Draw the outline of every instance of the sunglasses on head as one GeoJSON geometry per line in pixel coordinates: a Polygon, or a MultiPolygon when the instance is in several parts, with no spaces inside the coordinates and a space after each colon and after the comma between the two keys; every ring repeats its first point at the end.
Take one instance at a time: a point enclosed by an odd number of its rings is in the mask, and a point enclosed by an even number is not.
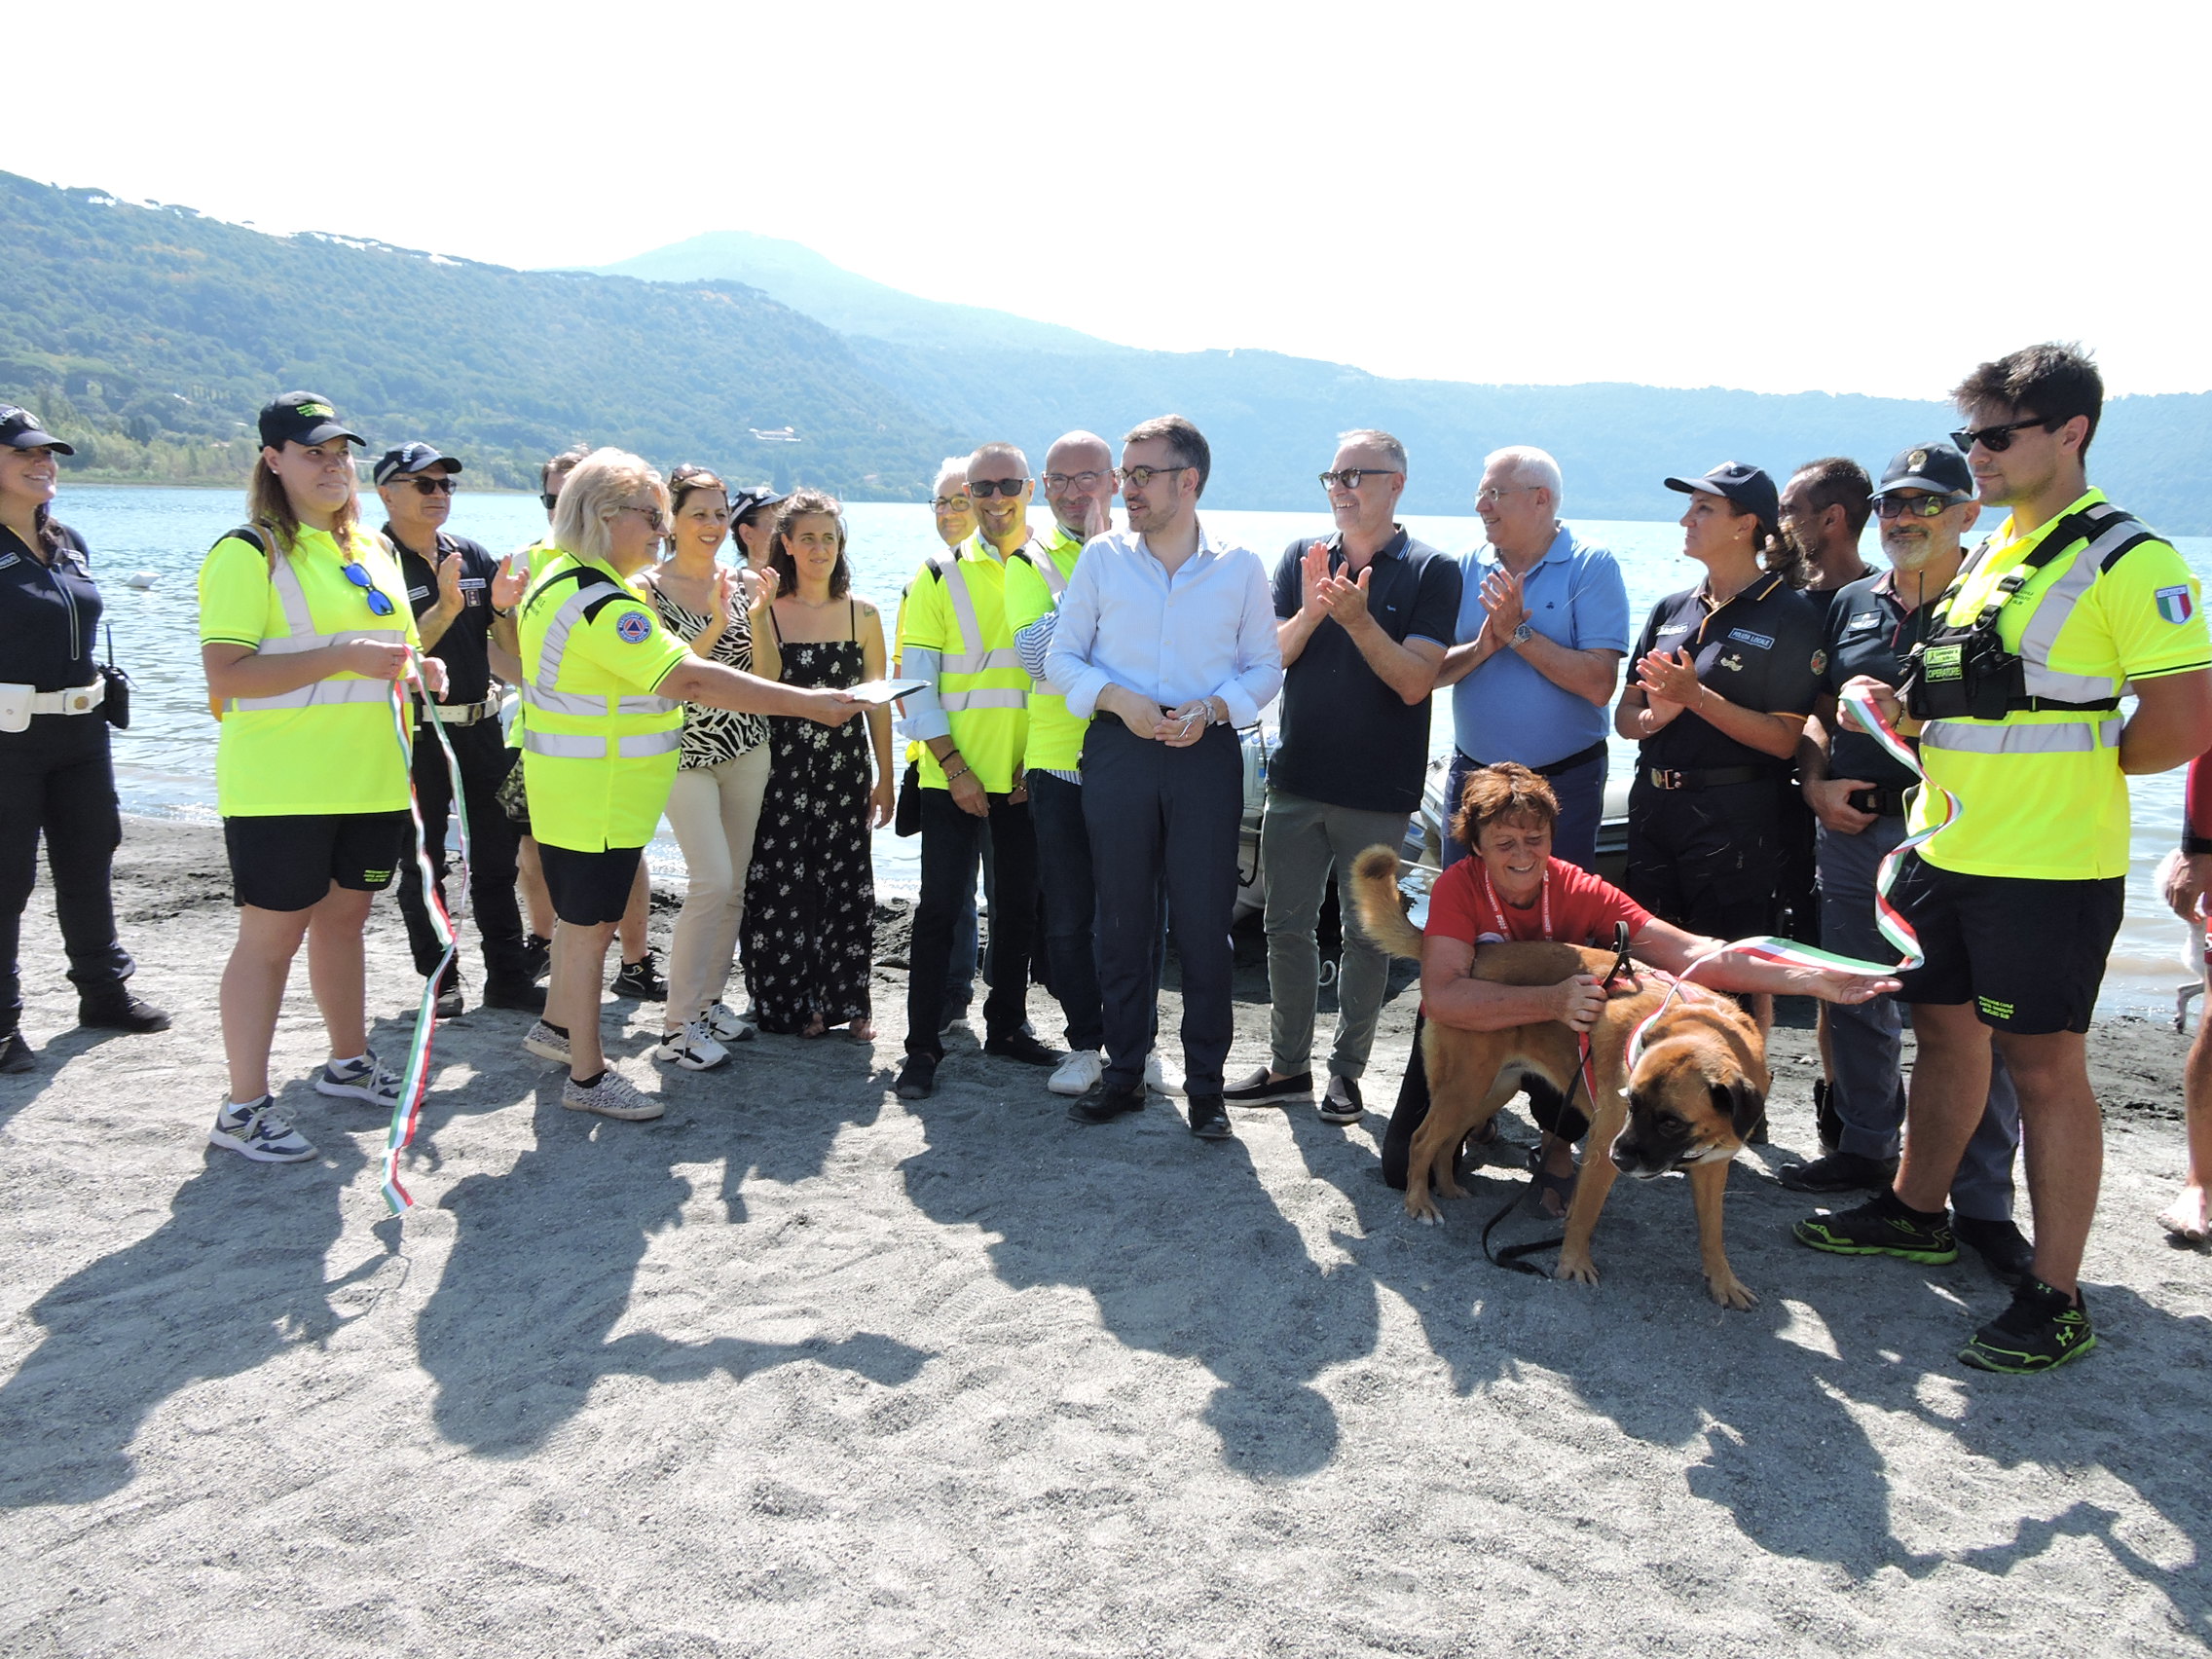
{"type": "Polygon", "coordinates": [[[452,496],[457,488],[457,480],[449,475],[424,476],[412,476],[406,480],[422,496],[443,495],[452,496]]]}
{"type": "Polygon", "coordinates": [[[988,499],[995,494],[1010,499],[1017,496],[1030,480],[1024,478],[1018,479],[981,480],[971,481],[968,487],[971,497],[988,499]]]}
{"type": "Polygon", "coordinates": [[[2003,454],[2010,447],[2014,433],[2037,427],[2051,429],[2064,423],[2057,420],[2036,417],[1977,429],[1959,429],[1950,434],[1951,442],[1964,454],[1977,443],[1991,453],[2003,454]]]}
{"type": "Polygon", "coordinates": [[[376,584],[370,573],[356,561],[350,561],[340,568],[348,580],[362,591],[370,611],[373,615],[381,617],[392,615],[395,611],[394,604],[376,584]]]}
{"type": "Polygon", "coordinates": [[[1933,519],[1968,498],[1962,496],[1933,495],[1908,498],[1895,495],[1887,495],[1875,498],[1874,510],[1881,519],[1890,520],[1904,516],[1933,519]]]}

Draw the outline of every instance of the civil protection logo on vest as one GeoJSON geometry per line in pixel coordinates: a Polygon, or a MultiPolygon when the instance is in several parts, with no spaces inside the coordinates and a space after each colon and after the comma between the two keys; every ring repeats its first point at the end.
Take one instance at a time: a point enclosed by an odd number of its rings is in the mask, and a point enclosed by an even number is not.
{"type": "Polygon", "coordinates": [[[642,611],[632,610],[623,613],[616,619],[615,628],[618,638],[627,643],[636,644],[643,643],[648,639],[651,633],[650,619],[642,611]]]}
{"type": "Polygon", "coordinates": [[[2156,589],[2155,597],[2158,613],[2167,623],[2177,625],[2188,622],[2194,613],[2194,603],[2186,584],[2156,589]]]}

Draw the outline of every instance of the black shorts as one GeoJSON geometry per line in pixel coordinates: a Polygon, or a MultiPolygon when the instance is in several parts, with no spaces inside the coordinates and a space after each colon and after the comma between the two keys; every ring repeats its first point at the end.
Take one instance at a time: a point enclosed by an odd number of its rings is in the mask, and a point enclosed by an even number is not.
{"type": "Polygon", "coordinates": [[[626,911],[644,848],[615,848],[586,852],[538,843],[542,873],[558,920],[577,926],[595,926],[619,922],[626,911]]]}
{"type": "Polygon", "coordinates": [[[347,890],[375,892],[389,886],[413,839],[409,813],[400,812],[225,817],[225,841],[234,883],[234,903],[278,912],[294,912],[310,908],[326,897],[333,884],[347,890]]]}
{"type": "Polygon", "coordinates": [[[1622,886],[1635,901],[1670,924],[1727,941],[1773,933],[1780,913],[1787,866],[1780,779],[1762,779],[1707,790],[1661,791],[1640,776],[1630,794],[1627,860],[1622,886]]]}
{"type": "Polygon", "coordinates": [[[2048,880],[1973,875],[1942,869],[1913,854],[1901,866],[1890,898],[1918,935],[1927,962],[1901,977],[1900,1001],[1943,1005],[1972,1004],[1983,1023],[2002,1030],[2031,1035],[2087,1031],[2114,939],[2123,916],[2125,878],[2048,880]]]}

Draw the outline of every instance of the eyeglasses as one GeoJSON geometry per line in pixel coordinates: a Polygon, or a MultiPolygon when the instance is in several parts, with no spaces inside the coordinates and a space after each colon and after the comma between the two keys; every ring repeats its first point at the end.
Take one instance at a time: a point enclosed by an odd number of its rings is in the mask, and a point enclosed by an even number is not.
{"type": "Polygon", "coordinates": [[[1950,434],[1951,442],[1963,453],[1968,452],[1977,443],[1991,453],[2003,454],[2010,447],[2014,433],[2035,427],[2054,428],[2064,423],[2048,418],[2035,417],[1978,429],[1959,429],[1950,434]]]}
{"type": "Polygon", "coordinates": [[[457,480],[447,475],[433,476],[418,476],[408,479],[418,493],[425,497],[436,495],[453,495],[457,488],[457,480]]]}
{"type": "Polygon", "coordinates": [[[1876,498],[1873,504],[1876,515],[1885,520],[1907,516],[1929,519],[1935,518],[1968,498],[1957,495],[1931,495],[1912,497],[1886,495],[1876,498]]]}
{"type": "Polygon", "coordinates": [[[377,587],[371,574],[356,561],[350,561],[340,568],[347,579],[362,591],[372,615],[383,617],[394,614],[395,608],[392,600],[377,587]]]}
{"type": "Polygon", "coordinates": [[[618,510],[638,513],[646,519],[649,527],[655,534],[665,533],[667,526],[666,517],[658,506],[642,506],[625,502],[618,510]]]}
{"type": "Polygon", "coordinates": [[[1499,503],[1504,497],[1511,494],[1531,492],[1542,487],[1538,486],[1517,486],[1513,487],[1490,487],[1479,492],[1475,498],[1477,506],[1493,506],[1499,503]]]}
{"type": "Polygon", "coordinates": [[[1327,489],[1343,488],[1348,490],[1357,490],[1363,478],[1396,477],[1403,476],[1394,469],[1357,468],[1347,468],[1336,471],[1323,471],[1317,475],[1319,482],[1327,489]]]}
{"type": "Polygon", "coordinates": [[[968,510],[972,504],[967,496],[954,496],[952,497],[936,497],[933,501],[934,508],[940,512],[968,510]]]}
{"type": "Polygon", "coordinates": [[[987,480],[972,480],[967,487],[972,497],[988,499],[995,494],[1009,499],[1015,498],[1030,481],[1026,478],[1016,479],[987,480]]]}
{"type": "Polygon", "coordinates": [[[1094,489],[1111,474],[1095,470],[1087,470],[1074,474],[1048,472],[1041,477],[1048,495],[1060,495],[1072,487],[1087,493],[1094,489]]]}
{"type": "Polygon", "coordinates": [[[1148,487],[1154,478],[1177,474],[1185,470],[1193,470],[1192,466],[1187,463],[1169,466],[1156,467],[1142,465],[1113,470],[1116,481],[1124,486],[1133,486],[1141,490],[1148,487]]]}

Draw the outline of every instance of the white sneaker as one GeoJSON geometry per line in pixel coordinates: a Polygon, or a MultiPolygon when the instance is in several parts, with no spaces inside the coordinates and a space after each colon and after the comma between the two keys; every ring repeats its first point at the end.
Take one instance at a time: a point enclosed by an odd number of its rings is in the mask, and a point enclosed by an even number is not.
{"type": "Polygon", "coordinates": [[[1147,1056],[1143,1074],[1147,1088],[1163,1094],[1178,1094],[1183,1092],[1185,1080],[1179,1070],[1171,1068],[1162,1058],[1159,1051],[1155,1051],[1147,1056]]]}
{"type": "Polygon", "coordinates": [[[360,1060],[343,1066],[337,1062],[327,1062],[314,1079],[314,1088],[318,1093],[357,1099],[388,1111],[397,1103],[402,1078],[380,1065],[372,1051],[360,1060]]]}
{"type": "Polygon", "coordinates": [[[523,1039],[522,1047],[529,1052],[543,1059],[552,1060],[565,1065],[571,1063],[571,1055],[569,1037],[544,1021],[539,1019],[523,1039]]]}
{"type": "Polygon", "coordinates": [[[708,1008],[702,1017],[709,1035],[723,1044],[753,1040],[756,1034],[756,1027],[720,1001],[717,1001],[708,1008]]]}
{"type": "Polygon", "coordinates": [[[686,1070],[702,1071],[726,1062],[730,1051],[710,1033],[708,1021],[703,1018],[691,1021],[676,1032],[666,1033],[653,1051],[653,1059],[675,1064],[686,1070]]]}
{"type": "Polygon", "coordinates": [[[258,1101],[242,1106],[224,1100],[208,1138],[210,1145],[237,1152],[255,1161],[295,1162],[315,1158],[317,1150],[274,1111],[271,1097],[265,1096],[258,1101]]]}
{"type": "Polygon", "coordinates": [[[565,1083],[562,1101],[565,1108],[626,1121],[642,1121],[659,1118],[665,1109],[660,1099],[645,1093],[610,1068],[603,1073],[597,1084],[586,1089],[571,1078],[565,1083]]]}
{"type": "Polygon", "coordinates": [[[1098,1084],[1103,1071],[1103,1057],[1096,1050],[1072,1050],[1057,1065],[1047,1084],[1051,1092],[1065,1096],[1081,1096],[1098,1084]]]}

